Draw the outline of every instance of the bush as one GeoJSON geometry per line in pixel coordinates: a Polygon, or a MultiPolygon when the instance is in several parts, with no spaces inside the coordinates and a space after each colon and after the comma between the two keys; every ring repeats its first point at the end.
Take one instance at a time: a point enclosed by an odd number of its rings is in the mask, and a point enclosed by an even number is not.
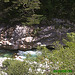
{"type": "MultiPolygon", "coordinates": [[[[51,52],[50,53],[48,49],[44,47],[42,48],[43,47],[38,47],[39,50],[42,50],[43,54],[42,56],[44,57],[45,56],[44,60],[45,58],[49,59],[49,62],[53,62],[53,64],[50,64],[54,67],[55,67],[56,64],[59,68],[58,70],[72,70],[72,74],[74,74],[75,72],[74,73],[75,63],[74,65],[75,61],[74,62],[75,58],[75,53],[74,55],[75,51],[75,33],[71,32],[73,33],[67,33],[67,38],[68,40],[63,39],[63,43],[68,46],[64,48],[62,45],[61,46],[57,40],[54,44],[55,46],[55,50],[54,50],[51,52]]],[[[56,73],[53,73],[53,71],[55,68],[51,68],[50,74],[51,73],[56,75],[56,73]]],[[[68,73],[66,73],[64,74],[68,75],[68,73]]],[[[59,74],[58,72],[57,74],[59,74]]],[[[61,75],[63,75],[62,73],[61,75]]],[[[41,59],[41,58],[40,57],[40,59],[41,59]]]]}
{"type": "Polygon", "coordinates": [[[23,62],[15,60],[8,60],[4,61],[3,65],[4,65],[8,68],[6,69],[8,70],[4,71],[8,73],[8,75],[52,75],[50,74],[55,75],[61,75],[59,74],[64,75],[70,75],[68,74],[74,75],[75,73],[74,71],[75,67],[75,60],[74,62],[75,58],[75,53],[74,55],[75,51],[75,47],[74,43],[75,45],[75,40],[73,40],[75,37],[75,33],[71,33],[67,34],[67,36],[69,40],[70,41],[65,40],[64,42],[67,46],[68,44],[68,47],[65,47],[65,48],[58,43],[60,42],[56,42],[57,45],[55,46],[59,46],[55,49],[56,50],[50,51],[45,47],[39,47],[38,45],[37,50],[41,50],[42,51],[42,55],[40,55],[35,59],[33,60],[35,61],[29,60],[28,59],[28,58],[24,60],[26,61],[23,62]],[[72,73],[66,73],[68,72],[64,73],[57,73],[59,72],[55,73],[52,71],[54,70],[72,70],[72,73]],[[37,72],[37,69],[41,68],[39,69],[41,69],[40,72],[37,72]],[[42,64],[42,66],[41,67],[38,65],[42,64]],[[31,68],[31,71],[29,71],[29,68],[31,68]],[[41,72],[44,71],[43,73],[41,72]],[[48,64],[48,68],[47,66],[48,64]],[[33,64],[30,64],[31,63],[33,64]]]}
{"type": "Polygon", "coordinates": [[[11,59],[13,60],[7,60],[3,62],[3,66],[4,64],[7,68],[7,70],[5,72],[9,75],[23,75],[27,74],[28,75],[28,71],[29,65],[26,63],[20,62],[22,61],[15,60],[11,59]]]}

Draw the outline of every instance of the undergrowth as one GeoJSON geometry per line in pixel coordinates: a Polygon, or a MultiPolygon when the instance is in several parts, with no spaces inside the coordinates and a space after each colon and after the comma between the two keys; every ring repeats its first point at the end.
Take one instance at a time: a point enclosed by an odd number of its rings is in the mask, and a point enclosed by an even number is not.
{"type": "Polygon", "coordinates": [[[75,53],[74,55],[75,51],[75,33],[67,33],[67,36],[68,40],[63,39],[63,43],[68,46],[64,48],[62,45],[60,45],[58,41],[54,43],[56,46],[55,50],[54,50],[50,52],[46,47],[42,47],[38,46],[37,49],[38,51],[39,49],[42,53],[42,55],[38,55],[36,59],[33,60],[33,61],[38,62],[36,63],[38,64],[33,64],[35,63],[31,64],[30,64],[26,61],[32,62],[32,60],[30,60],[26,59],[25,58],[24,62],[23,62],[16,60],[11,59],[13,60],[6,60],[3,62],[3,66],[8,68],[5,70],[4,71],[9,75],[73,75],[75,74],[74,69],[75,71],[75,53]],[[42,70],[41,71],[37,73],[37,69],[39,68],[39,64],[38,63],[43,64],[47,65],[46,64],[46,62],[49,66],[48,68],[46,67],[40,67],[42,70]],[[57,73],[59,72],[54,73],[53,71],[56,70],[72,70],[72,73],[67,72],[63,73],[57,73]],[[45,72],[43,73],[40,72],[42,71],[45,70],[45,72]],[[29,69],[30,68],[33,70],[29,71],[29,69]]]}

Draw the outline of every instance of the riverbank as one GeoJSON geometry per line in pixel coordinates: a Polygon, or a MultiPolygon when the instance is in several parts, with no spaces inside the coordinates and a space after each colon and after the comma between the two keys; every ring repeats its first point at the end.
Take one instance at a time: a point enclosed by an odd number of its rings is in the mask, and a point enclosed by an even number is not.
{"type": "Polygon", "coordinates": [[[30,49],[35,48],[39,45],[37,44],[40,43],[40,45],[51,46],[53,42],[58,41],[60,41],[61,44],[64,45],[62,42],[63,37],[64,38],[67,39],[66,36],[67,33],[75,32],[75,24],[70,22],[70,21],[67,20],[67,21],[60,19],[55,18],[55,20],[54,18],[50,24],[50,21],[48,25],[43,24],[41,25],[30,26],[16,25],[12,27],[0,26],[0,49],[4,49],[15,50],[25,50],[23,51],[30,49]]]}

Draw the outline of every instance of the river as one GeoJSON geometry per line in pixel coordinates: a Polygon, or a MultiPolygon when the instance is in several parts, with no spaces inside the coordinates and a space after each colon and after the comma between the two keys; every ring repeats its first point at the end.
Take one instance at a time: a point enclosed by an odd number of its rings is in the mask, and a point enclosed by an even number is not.
{"type": "Polygon", "coordinates": [[[30,54],[29,58],[37,57],[38,54],[41,54],[41,52],[36,50],[37,49],[32,49],[27,51],[15,50],[16,51],[12,50],[13,51],[9,50],[0,50],[0,58],[5,58],[3,57],[11,58],[15,58],[20,59],[18,58],[22,59],[25,59],[26,58],[28,54],[30,54]]]}

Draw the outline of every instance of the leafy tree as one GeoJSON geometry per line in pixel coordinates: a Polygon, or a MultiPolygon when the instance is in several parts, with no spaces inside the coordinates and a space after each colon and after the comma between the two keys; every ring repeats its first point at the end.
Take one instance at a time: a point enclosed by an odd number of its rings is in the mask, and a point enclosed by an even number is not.
{"type": "Polygon", "coordinates": [[[42,19],[50,20],[52,18],[58,18],[67,19],[72,21],[75,22],[75,0],[0,0],[0,8],[1,6],[0,11],[0,23],[11,24],[12,24],[12,25],[17,23],[21,23],[26,25],[39,24],[42,19]]]}
{"type": "Polygon", "coordinates": [[[1,3],[0,7],[2,7],[0,10],[0,17],[1,15],[0,21],[4,23],[10,24],[14,24],[20,22],[18,23],[30,24],[33,25],[31,24],[35,24],[39,23],[40,19],[38,18],[42,15],[38,15],[34,12],[39,9],[40,9],[40,1],[38,0],[15,0],[17,1],[13,0],[0,0],[0,5],[1,3]]]}

